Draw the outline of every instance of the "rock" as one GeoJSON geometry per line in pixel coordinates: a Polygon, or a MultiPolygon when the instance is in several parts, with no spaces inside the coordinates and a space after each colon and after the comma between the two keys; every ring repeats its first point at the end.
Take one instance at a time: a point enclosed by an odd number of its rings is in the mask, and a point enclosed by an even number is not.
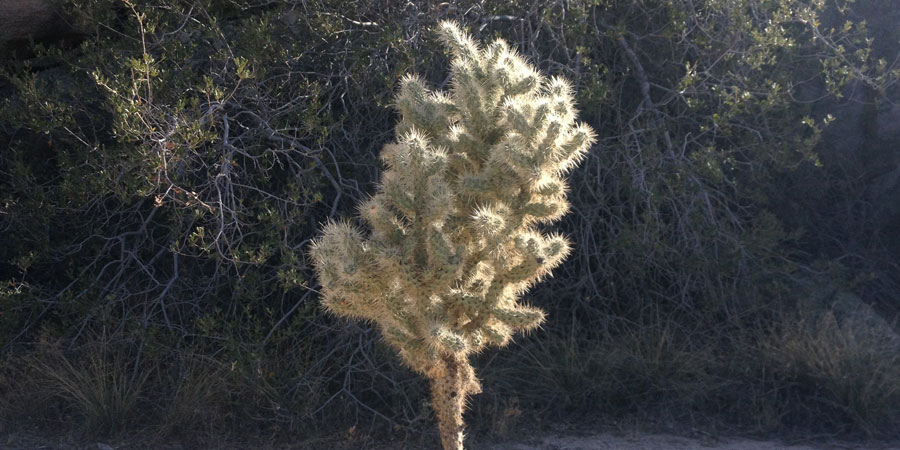
{"type": "Polygon", "coordinates": [[[30,39],[54,33],[53,27],[61,18],[52,0],[4,0],[0,5],[0,41],[4,42],[30,39]]]}
{"type": "Polygon", "coordinates": [[[900,105],[893,104],[891,105],[887,105],[883,110],[879,112],[876,122],[876,130],[878,139],[896,142],[897,139],[900,139],[900,105]]]}
{"type": "Polygon", "coordinates": [[[900,352],[900,334],[891,322],[858,296],[824,280],[815,280],[811,279],[799,282],[801,300],[799,307],[801,311],[805,311],[814,326],[818,327],[819,319],[831,316],[840,329],[857,339],[862,339],[869,344],[890,352],[900,352]]]}
{"type": "Polygon", "coordinates": [[[31,41],[46,42],[57,42],[65,40],[77,40],[84,35],[77,31],[59,7],[57,0],[0,0],[0,54],[7,53],[3,56],[15,57],[12,51],[23,47],[31,41]]]}
{"type": "Polygon", "coordinates": [[[866,338],[870,342],[879,344],[896,351],[900,351],[900,336],[891,324],[883,317],[876,312],[874,308],[866,303],[855,294],[845,291],[838,291],[833,296],[831,310],[839,324],[846,329],[854,330],[853,336],[866,338]]]}

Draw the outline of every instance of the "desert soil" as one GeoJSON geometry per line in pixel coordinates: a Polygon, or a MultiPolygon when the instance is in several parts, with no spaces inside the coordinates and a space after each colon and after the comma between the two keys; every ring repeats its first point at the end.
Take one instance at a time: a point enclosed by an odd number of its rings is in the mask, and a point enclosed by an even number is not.
{"type": "MultiPolygon", "coordinates": [[[[637,431],[631,432],[600,432],[576,431],[542,432],[534,429],[535,434],[517,434],[501,441],[492,442],[475,440],[465,445],[468,450],[700,450],[900,450],[900,442],[859,442],[824,440],[808,443],[793,444],[772,440],[757,440],[744,438],[711,436],[685,437],[668,434],[656,434],[637,431]]],[[[90,441],[86,442],[70,437],[52,437],[31,433],[14,433],[5,435],[0,428],[0,450],[196,450],[241,450],[245,449],[280,450],[433,450],[411,442],[378,445],[368,439],[327,439],[316,442],[305,441],[283,442],[247,441],[232,442],[227,437],[214,443],[200,445],[184,442],[153,442],[133,437],[102,442],[90,441]]]]}
{"type": "Polygon", "coordinates": [[[617,435],[605,433],[579,436],[563,435],[550,435],[513,442],[480,445],[475,450],[680,450],[700,449],[705,450],[879,450],[900,450],[900,443],[871,443],[829,442],[810,444],[797,444],[793,445],[775,441],[766,441],[737,438],[690,438],[661,434],[647,434],[617,435]]]}

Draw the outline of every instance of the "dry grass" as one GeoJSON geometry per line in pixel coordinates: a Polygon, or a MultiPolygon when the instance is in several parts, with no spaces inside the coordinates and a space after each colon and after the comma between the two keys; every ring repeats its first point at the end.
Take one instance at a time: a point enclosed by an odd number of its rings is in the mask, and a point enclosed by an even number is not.
{"type": "Polygon", "coordinates": [[[222,415],[229,403],[229,391],[226,381],[227,369],[209,358],[193,353],[184,353],[177,356],[163,376],[164,383],[172,388],[171,394],[161,406],[162,412],[158,434],[163,436],[210,427],[217,422],[216,417],[222,415]]]}
{"type": "Polygon", "coordinates": [[[716,362],[707,347],[696,346],[690,337],[678,330],[674,323],[627,327],[614,334],[587,338],[573,328],[568,335],[538,336],[522,341],[513,351],[501,353],[484,371],[486,379],[484,384],[491,387],[479,401],[490,402],[485,409],[489,417],[481,420],[494,424],[491,428],[495,432],[510,433],[510,426],[518,420],[518,411],[530,411],[547,418],[557,417],[568,421],[575,415],[591,416],[597,413],[616,415],[632,413],[643,408],[656,408],[673,405],[690,409],[691,405],[701,400],[714,382],[710,373],[716,362]]]}
{"type": "Polygon", "coordinates": [[[59,343],[41,342],[37,351],[23,360],[20,374],[32,377],[23,381],[41,397],[61,400],[64,409],[71,409],[84,419],[85,429],[93,433],[105,434],[119,431],[136,417],[138,405],[148,373],[141,370],[139,350],[130,347],[127,343],[113,341],[103,333],[81,347],[71,350],[63,349],[59,343]]]}
{"type": "Polygon", "coordinates": [[[805,409],[802,413],[830,423],[832,430],[862,430],[869,435],[900,425],[900,341],[887,324],[880,326],[861,320],[859,316],[841,314],[832,310],[822,312],[802,311],[784,318],[780,326],[773,328],[762,344],[762,349],[772,369],[793,394],[805,397],[806,402],[794,404],[805,409]]]}

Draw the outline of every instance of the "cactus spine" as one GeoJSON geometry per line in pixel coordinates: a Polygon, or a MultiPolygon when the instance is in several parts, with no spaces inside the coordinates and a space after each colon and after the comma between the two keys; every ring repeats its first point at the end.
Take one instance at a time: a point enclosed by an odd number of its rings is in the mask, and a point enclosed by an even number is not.
{"type": "Polygon", "coordinates": [[[561,78],[545,79],[501,39],[482,48],[453,22],[441,22],[438,35],[452,53],[452,89],[448,92],[432,92],[415,76],[404,76],[395,102],[402,118],[396,129],[396,141],[385,146],[380,156],[386,165],[378,192],[358,208],[367,228],[366,233],[347,222],[330,222],[310,249],[322,288],[322,304],[333,314],[372,321],[409,367],[428,377],[444,450],[463,449],[463,412],[468,396],[481,391],[468,357],[489,345],[504,346],[515,332],[533,329],[545,319],[542,310],[520,303],[520,296],[561,262],[569,252],[569,241],[559,234],[543,235],[536,226],[558,220],[567,210],[565,174],[577,164],[595,139],[589,126],[576,122],[571,86],[561,78]]]}

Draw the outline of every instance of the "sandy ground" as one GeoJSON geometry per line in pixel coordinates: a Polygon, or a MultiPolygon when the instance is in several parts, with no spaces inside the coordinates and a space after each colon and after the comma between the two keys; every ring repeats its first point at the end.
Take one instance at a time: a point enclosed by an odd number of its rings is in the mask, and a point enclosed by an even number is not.
{"type": "MultiPolygon", "coordinates": [[[[638,432],[583,432],[579,431],[541,432],[534,429],[535,435],[518,434],[501,441],[487,442],[467,442],[466,450],[689,450],[693,449],[704,450],[900,450],[900,442],[878,443],[868,443],[837,441],[825,441],[792,445],[774,440],[757,440],[733,437],[684,437],[667,434],[657,434],[638,432]]],[[[62,437],[53,438],[32,433],[4,435],[0,429],[0,450],[242,450],[246,449],[267,450],[436,450],[437,442],[432,441],[427,444],[409,442],[389,444],[377,444],[368,439],[337,440],[281,442],[230,442],[228,438],[201,445],[184,442],[172,442],[160,443],[131,438],[104,442],[88,441],[62,437]]]]}
{"type": "Polygon", "coordinates": [[[660,434],[639,434],[619,436],[611,434],[597,434],[582,436],[550,435],[540,438],[524,439],[518,442],[510,442],[499,444],[487,444],[476,446],[473,450],[637,450],[682,450],[697,449],[720,450],[891,450],[900,450],[900,443],[870,444],[848,443],[826,443],[790,445],[774,441],[762,441],[737,438],[704,438],[698,439],[660,434]]]}

